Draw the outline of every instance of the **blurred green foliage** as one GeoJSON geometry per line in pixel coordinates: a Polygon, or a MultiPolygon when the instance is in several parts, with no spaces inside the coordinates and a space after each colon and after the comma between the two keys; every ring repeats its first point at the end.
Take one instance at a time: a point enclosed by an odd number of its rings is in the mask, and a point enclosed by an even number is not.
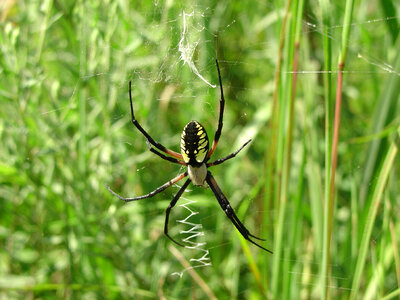
{"type": "MultiPolygon", "coordinates": [[[[182,60],[178,45],[183,37],[183,15],[187,26],[185,41],[193,50],[192,61],[204,78],[217,85],[216,57],[220,63],[226,101],[223,133],[214,157],[222,157],[236,150],[246,139],[254,141],[234,159],[212,171],[222,189],[249,230],[266,238],[264,246],[272,250],[279,206],[264,195],[265,164],[269,149],[271,106],[280,36],[286,1],[188,1],[183,4],[172,1],[67,1],[63,0],[25,1],[4,0],[0,7],[0,299],[55,299],[162,299],[209,299],[208,291],[188,270],[180,277],[172,274],[185,268],[170,247],[175,247],[163,234],[164,212],[177,189],[173,187],[156,197],[129,204],[123,204],[106,190],[105,183],[124,196],[135,196],[149,192],[181,172],[179,167],[164,161],[147,150],[145,139],[130,122],[128,84],[131,79],[136,117],[155,140],[178,152],[181,130],[192,118],[202,123],[212,139],[217,125],[219,92],[202,81],[182,60]]],[[[398,85],[399,59],[398,23],[399,3],[386,0],[356,3],[345,71],[337,180],[337,199],[332,246],[331,292],[334,299],[348,298],[373,189],[393,134],[399,124],[398,85]]],[[[332,44],[333,70],[323,69],[322,25],[319,1],[306,1],[302,21],[294,132],[287,214],[284,225],[288,232],[283,241],[282,269],[279,276],[280,299],[319,298],[321,283],[319,279],[322,235],[324,156],[324,85],[321,74],[329,71],[335,79],[345,3],[338,1],[331,3],[331,26],[328,33],[332,44]]],[[[250,245],[243,245],[209,189],[191,187],[183,198],[197,201],[189,206],[198,213],[189,220],[203,225],[204,235],[196,240],[206,243],[212,265],[194,269],[217,299],[259,299],[271,297],[272,256],[250,245]]],[[[392,170],[372,234],[367,265],[362,275],[361,290],[356,292],[360,299],[374,299],[399,288],[400,281],[399,242],[400,229],[399,212],[398,162],[392,170]]],[[[285,43],[279,98],[284,103],[291,83],[293,44],[285,43]]],[[[173,210],[170,222],[171,234],[178,240],[186,236],[180,232],[191,227],[175,221],[188,217],[189,211],[178,206],[173,210]]],[[[177,249],[192,267],[204,253],[194,249],[177,249]]],[[[294,36],[290,22],[284,36],[289,42],[294,36]]]]}

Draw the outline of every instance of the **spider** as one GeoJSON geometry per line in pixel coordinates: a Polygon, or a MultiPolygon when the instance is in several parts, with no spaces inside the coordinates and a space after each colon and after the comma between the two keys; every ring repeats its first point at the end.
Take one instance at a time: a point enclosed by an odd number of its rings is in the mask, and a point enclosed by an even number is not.
{"type": "Polygon", "coordinates": [[[149,150],[163,159],[176,164],[187,166],[187,171],[185,171],[148,194],[136,197],[128,198],[123,197],[113,191],[110,187],[106,186],[113,195],[126,202],[134,201],[152,197],[168,188],[184,178],[188,176],[186,180],[172,200],[166,210],[166,214],[164,228],[164,234],[172,241],[180,246],[184,246],[173,239],[168,233],[168,223],[171,210],[191,182],[196,186],[205,186],[205,182],[210,187],[223,211],[244,238],[258,247],[270,253],[273,252],[254,242],[251,238],[264,241],[265,240],[251,234],[238,218],[224,194],[222,192],[208,168],[222,163],[229,159],[233,158],[247,145],[251,142],[251,139],[242,145],[239,149],[223,158],[208,162],[215,150],[221,135],[223,124],[223,117],[225,102],[220,71],[218,61],[216,60],[221,96],[220,103],[220,109],[218,126],[211,148],[209,148],[209,140],[205,129],[198,121],[191,121],[185,126],[181,136],[180,149],[181,147],[181,154],[168,149],[161,144],[155,141],[143,128],[135,118],[132,101],[131,86],[131,80],[129,83],[129,94],[131,114],[131,121],[141,133],[145,136],[149,150]],[[164,155],[163,153],[170,155],[168,156],[164,155]]]}

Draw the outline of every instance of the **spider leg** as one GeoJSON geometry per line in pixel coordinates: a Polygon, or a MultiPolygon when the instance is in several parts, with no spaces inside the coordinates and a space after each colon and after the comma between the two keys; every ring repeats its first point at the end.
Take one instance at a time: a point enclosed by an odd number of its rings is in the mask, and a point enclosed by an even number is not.
{"type": "Polygon", "coordinates": [[[176,183],[188,175],[187,171],[172,179],[148,194],[136,197],[128,198],[123,197],[113,191],[110,187],[106,185],[106,187],[113,195],[126,202],[134,201],[152,197],[157,194],[163,191],[167,188],[176,183]]]}
{"type": "Polygon", "coordinates": [[[214,166],[222,163],[229,159],[233,158],[234,157],[247,145],[251,142],[251,139],[245,143],[236,151],[223,158],[219,159],[216,160],[210,163],[207,163],[207,167],[214,166]]]}
{"type": "Polygon", "coordinates": [[[146,140],[149,150],[163,159],[169,161],[173,163],[175,163],[183,165],[188,165],[183,161],[181,161],[177,159],[172,157],[166,156],[154,149],[150,143],[149,140],[146,140]]]}
{"type": "Polygon", "coordinates": [[[223,91],[222,83],[219,66],[218,61],[216,59],[216,63],[218,74],[220,89],[221,96],[220,103],[220,109],[218,127],[215,134],[212,146],[207,156],[207,160],[210,158],[216,147],[218,142],[221,135],[223,124],[223,118],[225,102],[223,91]]]}
{"type": "Polygon", "coordinates": [[[173,239],[168,233],[168,224],[170,212],[171,210],[175,205],[187,187],[191,181],[190,178],[188,178],[179,190],[170,203],[166,210],[166,215],[164,227],[164,234],[172,241],[178,245],[184,247],[183,245],[173,239]]]}
{"type": "Polygon", "coordinates": [[[263,240],[251,234],[250,233],[237,217],[235,213],[227,199],[217,184],[213,176],[208,171],[207,175],[206,180],[218,201],[221,207],[227,216],[245,239],[260,248],[272,254],[273,252],[263,247],[249,238],[252,237],[261,240],[263,240]]]}
{"type": "Polygon", "coordinates": [[[157,142],[146,132],[135,118],[134,114],[132,98],[131,89],[131,81],[129,81],[129,96],[130,102],[131,116],[131,120],[132,122],[136,127],[146,138],[151,144],[161,151],[165,152],[169,155],[178,159],[183,159],[182,155],[176,152],[166,148],[166,147],[161,144],[157,142]]]}

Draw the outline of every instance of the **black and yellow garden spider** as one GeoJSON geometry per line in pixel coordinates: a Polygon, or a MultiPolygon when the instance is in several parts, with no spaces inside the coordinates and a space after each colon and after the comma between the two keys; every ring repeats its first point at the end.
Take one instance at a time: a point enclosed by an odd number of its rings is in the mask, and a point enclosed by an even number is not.
{"type": "Polygon", "coordinates": [[[164,234],[172,241],[181,246],[183,246],[168,235],[168,223],[170,211],[175,205],[191,181],[196,186],[204,186],[206,182],[210,187],[224,212],[245,239],[262,249],[271,253],[271,251],[259,245],[251,239],[264,240],[251,234],[237,217],[224,194],[222,192],[208,168],[212,166],[218,165],[236,156],[251,140],[249,140],[245,143],[236,151],[223,158],[208,163],[208,161],[215,150],[221,135],[225,102],[219,66],[216,60],[221,96],[220,103],[220,110],[218,126],[211,149],[209,147],[209,142],[207,134],[203,126],[198,121],[191,121],[185,126],[181,136],[181,154],[168,149],[161,144],[157,142],[146,132],[135,118],[133,108],[131,90],[131,82],[129,82],[129,93],[132,122],[141,133],[145,136],[149,150],[163,159],[181,165],[187,166],[187,170],[146,195],[130,198],[123,197],[114,192],[110,187],[106,186],[111,193],[126,202],[149,198],[163,191],[187,176],[189,177],[184,183],[170,203],[166,211],[166,215],[164,227],[164,234]],[[169,155],[169,156],[164,155],[161,151],[169,155]]]}

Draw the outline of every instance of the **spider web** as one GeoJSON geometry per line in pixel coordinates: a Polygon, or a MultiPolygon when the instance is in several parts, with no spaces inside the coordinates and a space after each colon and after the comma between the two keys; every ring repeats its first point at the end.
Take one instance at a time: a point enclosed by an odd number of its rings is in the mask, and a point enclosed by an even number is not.
{"type": "MultiPolygon", "coordinates": [[[[180,38],[176,48],[170,49],[169,57],[165,59],[160,68],[149,74],[141,71],[134,71],[140,80],[147,81],[145,85],[154,84],[163,81],[167,82],[172,80],[168,73],[167,63],[172,56],[176,57],[175,64],[180,69],[189,68],[204,85],[214,88],[217,86],[204,78],[203,70],[198,71],[194,57],[200,42],[199,34],[204,33],[205,29],[201,22],[205,15],[213,13],[209,8],[203,12],[199,6],[192,9],[183,9],[178,19],[167,21],[181,24],[181,29],[179,33],[172,33],[180,36],[180,38]],[[192,11],[188,14],[184,11],[192,11]]],[[[178,204],[189,214],[177,222],[186,229],[181,230],[179,234],[187,236],[181,240],[186,244],[190,244],[186,248],[192,251],[190,261],[192,267],[174,271],[170,274],[181,278],[189,269],[211,267],[212,263],[205,242],[196,241],[199,237],[203,237],[202,225],[192,222],[191,218],[199,213],[195,209],[196,202],[186,198],[182,198],[186,203],[178,204]]],[[[356,55],[358,61],[354,62],[346,69],[345,73],[361,76],[380,73],[400,75],[399,71],[390,64],[371,53],[365,53],[362,47],[350,43],[350,52],[356,55]]],[[[260,110],[252,122],[244,129],[242,134],[238,137],[234,147],[241,145],[243,141],[249,137],[254,138],[258,133],[259,124],[265,124],[269,118],[268,111],[260,110]]],[[[58,110],[76,109],[75,93],[81,82],[108,76],[108,72],[98,72],[91,74],[82,74],[71,95],[69,103],[65,106],[59,106],[55,109],[42,112],[43,115],[50,114],[58,110]]],[[[304,31],[313,32],[323,36],[322,28],[312,16],[308,16],[309,20],[303,23],[304,31]]],[[[297,73],[303,77],[326,72],[335,73],[335,71],[322,71],[302,66],[297,73]]],[[[233,68],[237,64],[247,63],[237,57],[223,61],[233,68]]],[[[301,264],[320,264],[311,257],[306,256],[296,261],[301,264]]],[[[383,24],[391,20],[388,18],[367,20],[367,24],[383,24]]],[[[219,33],[229,30],[232,24],[236,24],[236,20],[231,20],[229,24],[221,26],[219,33]]],[[[149,157],[148,153],[135,158],[135,162],[146,161],[149,157]]],[[[277,49],[272,49],[267,52],[272,62],[277,49]]],[[[293,276],[300,279],[304,273],[293,272],[293,276]]],[[[330,30],[340,29],[343,25],[332,25],[330,30]]],[[[126,89],[126,82],[120,81],[120,89],[126,89]]],[[[138,168],[137,173],[147,172],[146,167],[138,168]]],[[[264,211],[263,214],[272,214],[268,217],[274,222],[272,212],[264,211]]],[[[270,16],[263,22],[274,22],[274,18],[270,16]]],[[[158,100],[164,100],[169,95],[161,95],[158,100]]],[[[123,143],[131,143],[130,138],[126,137],[123,143]]],[[[341,266],[333,265],[333,270],[339,270],[341,266]]],[[[249,45],[247,49],[255,48],[260,45],[249,45]]],[[[361,23],[355,22],[351,26],[361,26],[361,23]]],[[[335,42],[341,43],[332,36],[329,37],[335,42]]],[[[214,38],[213,34],[206,32],[210,38],[214,38]]],[[[340,290],[341,286],[331,287],[340,290]]],[[[88,97],[88,101],[95,100],[88,97]]],[[[117,118],[124,118],[123,114],[117,118]]],[[[172,96],[176,99],[181,96],[172,96]]],[[[133,161],[128,159],[128,164],[133,161]]],[[[351,166],[355,169],[359,166],[351,166]]],[[[304,286],[308,282],[302,282],[304,286]]],[[[243,117],[247,116],[243,112],[243,117]]]]}
{"type": "MultiPolygon", "coordinates": [[[[198,214],[192,207],[195,202],[187,199],[186,203],[179,205],[190,213],[187,217],[177,222],[190,228],[179,233],[184,234],[189,234],[189,236],[182,239],[183,242],[191,244],[193,246],[185,246],[189,249],[196,250],[200,253],[200,258],[190,258],[191,266],[180,271],[173,272],[171,275],[175,275],[181,278],[188,270],[196,268],[209,267],[213,265],[209,256],[209,251],[205,249],[206,243],[194,241],[194,239],[205,235],[202,231],[202,225],[190,222],[190,218],[198,214]]],[[[216,85],[212,84],[203,77],[197,69],[193,60],[194,53],[200,40],[193,40],[193,31],[197,32],[205,27],[195,28],[189,24],[193,22],[196,12],[187,13],[182,10],[182,27],[181,38],[178,45],[178,50],[180,54],[180,60],[183,61],[183,66],[187,65],[194,74],[202,81],[214,89],[216,85]]],[[[343,73],[363,75],[382,73],[400,75],[399,71],[389,64],[376,58],[372,55],[364,52],[362,48],[356,47],[350,43],[350,52],[357,53],[356,57],[365,64],[358,63],[350,66],[343,73]],[[372,70],[367,69],[372,66],[372,70]]],[[[302,22],[306,31],[316,32],[317,34],[324,35],[319,24],[310,22],[302,22]]],[[[335,71],[308,70],[303,68],[296,72],[307,77],[307,74],[336,73],[335,71]]],[[[257,130],[250,124],[244,131],[244,136],[248,137],[252,137],[257,134],[257,130]]],[[[268,112],[264,111],[258,113],[256,119],[261,123],[266,122],[269,117],[268,112]]],[[[319,264],[319,261],[315,261],[310,257],[305,257],[296,261],[302,264],[319,264]]],[[[389,21],[390,18],[367,20],[367,24],[383,23],[389,21]]],[[[332,265],[332,271],[340,273],[341,266],[337,265],[332,265]]],[[[342,28],[342,25],[334,25],[330,27],[330,32],[342,28]]],[[[301,273],[292,272],[293,277],[296,279],[305,274],[301,273]]],[[[332,289],[344,289],[343,287],[337,286],[331,286],[332,289]]],[[[354,22],[351,26],[358,26],[362,24],[354,22]]],[[[241,61],[228,62],[233,65],[241,61]]],[[[345,278],[336,277],[339,281],[345,278]]],[[[301,282],[302,285],[307,285],[307,282],[301,282]]],[[[335,41],[332,33],[331,39],[335,41]]],[[[239,139],[244,140],[243,135],[239,139]]],[[[228,25],[225,29],[230,29],[228,25]]],[[[231,23],[235,23],[234,19],[231,23]]],[[[340,40],[336,40],[339,44],[340,40]]]]}
{"type": "Polygon", "coordinates": [[[182,199],[187,201],[185,203],[178,205],[188,211],[189,215],[185,218],[181,220],[176,221],[188,227],[189,229],[180,231],[180,235],[188,235],[184,238],[182,238],[182,241],[185,245],[185,248],[193,250],[201,254],[200,258],[190,258],[190,262],[192,263],[191,267],[186,268],[179,272],[174,272],[170,275],[175,275],[182,278],[183,274],[189,270],[192,269],[210,266],[212,266],[211,260],[209,256],[209,250],[204,248],[206,244],[205,242],[200,242],[196,241],[197,236],[198,237],[204,236],[203,228],[201,224],[194,223],[189,221],[191,217],[199,213],[191,209],[191,204],[195,204],[197,201],[190,200],[182,197],[182,199]],[[190,244],[189,246],[185,244],[190,244]]]}
{"type": "Polygon", "coordinates": [[[182,13],[183,23],[183,28],[181,36],[182,36],[180,40],[178,45],[178,49],[181,54],[180,58],[183,62],[183,63],[188,65],[191,70],[204,82],[211,87],[215,88],[216,85],[209,83],[199,72],[194,63],[193,59],[193,55],[199,41],[191,42],[188,36],[188,29],[189,27],[187,23],[190,18],[194,16],[194,12],[188,14],[183,11],[182,13]]]}
{"type": "MultiPolygon", "coordinates": [[[[193,9],[189,9],[190,13],[183,9],[178,19],[171,21],[181,23],[181,29],[179,33],[180,37],[177,47],[170,55],[179,54],[175,62],[179,65],[180,70],[188,67],[190,71],[194,73],[200,81],[209,86],[215,89],[216,85],[204,78],[205,75],[197,69],[194,58],[196,51],[201,51],[199,48],[199,43],[201,39],[198,35],[204,33],[205,29],[201,22],[206,15],[213,13],[208,9],[203,11],[198,7],[193,9]]],[[[187,228],[180,231],[180,235],[189,235],[181,240],[183,243],[191,245],[185,247],[191,251],[188,261],[192,264],[189,268],[185,268],[179,271],[174,271],[170,274],[181,278],[191,269],[211,267],[212,263],[205,242],[198,242],[197,238],[205,236],[201,224],[191,222],[191,218],[199,213],[195,209],[196,202],[186,198],[184,199],[188,202],[178,205],[189,213],[184,219],[175,221],[187,228]]],[[[393,73],[399,75],[398,71],[390,64],[375,57],[369,53],[365,53],[362,48],[350,43],[350,50],[360,61],[354,62],[343,73],[354,74],[361,76],[380,73],[389,74],[393,73]]],[[[249,122],[235,143],[234,148],[240,146],[246,139],[255,137],[258,133],[259,124],[266,124],[270,116],[268,105],[257,112],[253,122],[249,122]]],[[[308,16],[309,20],[303,22],[304,32],[313,32],[319,35],[324,35],[321,27],[317,20],[312,16],[308,16]]],[[[150,81],[156,83],[165,80],[172,80],[165,74],[167,69],[165,62],[161,67],[157,75],[151,79],[140,73],[136,73],[141,79],[150,81]]],[[[334,70],[324,71],[314,69],[307,69],[303,65],[301,69],[296,72],[300,75],[305,76],[324,73],[338,73],[334,70]]],[[[342,29],[342,25],[331,25],[329,36],[333,42],[340,43],[340,40],[335,38],[334,31],[342,29]]],[[[304,259],[295,260],[301,264],[320,264],[311,257],[304,257],[304,259]]],[[[391,20],[387,18],[367,20],[365,24],[377,24],[387,22],[391,20]]],[[[239,57],[232,60],[226,60],[223,62],[232,66],[244,63],[239,57]]],[[[219,29],[219,33],[223,33],[236,24],[236,20],[231,20],[230,23],[219,29]]],[[[266,52],[272,62],[275,60],[276,48],[266,52]]],[[[265,24],[275,22],[277,17],[272,15],[265,18],[265,24]]],[[[267,211],[261,212],[267,214],[272,224],[274,217],[274,213],[267,211]]],[[[333,272],[337,271],[339,274],[341,267],[338,265],[332,265],[333,272]]],[[[299,278],[305,273],[299,273],[293,272],[294,278],[299,278]]],[[[343,289],[339,286],[332,286],[331,289],[343,289]]],[[[355,22],[351,26],[360,26],[360,23],[355,22]]],[[[249,49],[252,47],[257,47],[260,45],[249,45],[249,49]]],[[[209,33],[210,38],[214,38],[213,34],[209,33]]],[[[279,12],[283,16],[283,10],[279,12]]],[[[163,96],[158,100],[164,100],[163,96]]],[[[242,117],[246,117],[245,111],[242,117]]],[[[301,283],[305,285],[308,283],[301,283]]]]}

